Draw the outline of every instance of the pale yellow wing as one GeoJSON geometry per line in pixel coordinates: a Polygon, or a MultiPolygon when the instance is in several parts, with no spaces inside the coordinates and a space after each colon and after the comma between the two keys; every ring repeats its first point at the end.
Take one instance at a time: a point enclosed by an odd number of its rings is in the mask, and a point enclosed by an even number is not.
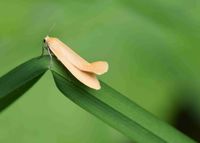
{"type": "Polygon", "coordinates": [[[47,40],[48,45],[52,51],[53,50],[60,49],[59,51],[60,51],[59,55],[62,55],[62,58],[67,60],[72,64],[79,69],[83,71],[94,73],[100,75],[108,71],[108,63],[104,61],[99,61],[91,63],[87,62],[86,60],[81,57],[75,52],[65,44],[63,42],[56,38],[49,38],[49,37],[45,40],[47,40]]]}
{"type": "Polygon", "coordinates": [[[101,88],[100,85],[99,81],[98,80],[95,75],[95,74],[82,71],[77,68],[67,60],[66,59],[66,58],[61,55],[63,54],[60,54],[60,50],[59,49],[55,50],[56,49],[51,49],[52,51],[58,59],[59,60],[60,60],[63,65],[71,72],[73,76],[79,80],[81,82],[87,86],[94,89],[99,90],[101,88]]]}

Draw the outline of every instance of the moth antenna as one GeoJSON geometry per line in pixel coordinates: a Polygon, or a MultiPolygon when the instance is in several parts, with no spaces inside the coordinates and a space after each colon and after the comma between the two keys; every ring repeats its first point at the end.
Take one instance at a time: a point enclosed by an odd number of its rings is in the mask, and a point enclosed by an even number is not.
{"type": "Polygon", "coordinates": [[[49,30],[47,35],[48,35],[52,32],[56,25],[56,23],[52,24],[49,30]]]}

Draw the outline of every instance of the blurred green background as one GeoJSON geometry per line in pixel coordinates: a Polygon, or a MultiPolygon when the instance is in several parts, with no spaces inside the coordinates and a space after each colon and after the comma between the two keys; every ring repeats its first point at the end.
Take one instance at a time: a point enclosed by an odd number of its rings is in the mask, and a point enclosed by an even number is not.
{"type": "MultiPolygon", "coordinates": [[[[200,135],[200,97],[199,93],[200,51],[200,0],[83,0],[59,0],[55,1],[39,0],[32,1],[28,0],[12,1],[14,0],[0,0],[0,7],[0,75],[4,74],[16,66],[29,59],[40,55],[43,38],[47,35],[57,37],[66,43],[81,55],[90,61],[101,60],[106,60],[110,63],[110,68],[109,72],[99,78],[163,120],[175,126],[198,140],[200,135]]],[[[68,142],[77,143],[115,143],[130,142],[129,139],[83,110],[63,96],[56,88],[51,74],[48,71],[37,84],[23,96],[13,104],[0,115],[0,142],[5,143],[11,143],[15,142],[24,143],[64,143],[68,142]]]]}

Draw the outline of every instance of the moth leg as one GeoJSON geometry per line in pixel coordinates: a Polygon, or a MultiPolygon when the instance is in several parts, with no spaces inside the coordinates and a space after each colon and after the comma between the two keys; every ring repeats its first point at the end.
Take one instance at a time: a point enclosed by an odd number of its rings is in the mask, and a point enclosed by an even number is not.
{"type": "Polygon", "coordinates": [[[44,56],[45,48],[46,47],[42,46],[42,52],[41,57],[44,56]]]}
{"type": "Polygon", "coordinates": [[[53,64],[53,60],[51,52],[47,46],[47,50],[50,57],[50,61],[49,68],[50,70],[53,64]]]}

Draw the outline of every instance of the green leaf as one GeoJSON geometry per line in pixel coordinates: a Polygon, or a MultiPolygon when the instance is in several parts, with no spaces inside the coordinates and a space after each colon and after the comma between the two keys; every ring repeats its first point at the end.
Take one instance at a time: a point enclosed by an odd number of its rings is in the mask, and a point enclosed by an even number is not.
{"type": "Polygon", "coordinates": [[[111,126],[127,136],[134,141],[141,143],[160,143],[164,142],[175,143],[192,143],[196,141],[194,141],[188,137],[171,126],[160,120],[153,115],[142,108],[129,99],[110,87],[106,83],[101,82],[102,88],[98,91],[91,89],[82,84],[78,81],[56,60],[54,60],[52,71],[53,76],[56,84],[59,90],[67,97],[75,103],[87,111],[91,113],[111,126]]]}
{"type": "MultiPolygon", "coordinates": [[[[160,120],[118,92],[110,87],[101,81],[102,89],[98,91],[88,88],[73,77],[60,62],[53,58],[53,64],[51,69],[55,81],[57,86],[64,95],[84,109],[119,131],[127,136],[134,141],[142,143],[159,143],[166,142],[175,143],[179,142],[184,143],[191,143],[195,142],[171,126],[160,120]]],[[[7,107],[17,99],[24,93],[33,85],[37,82],[39,78],[43,75],[48,68],[49,62],[49,56],[42,56],[44,57],[35,58],[24,63],[0,78],[0,112],[7,107]]]]}
{"type": "Polygon", "coordinates": [[[48,56],[42,56],[44,57],[40,57],[32,59],[22,64],[17,67],[0,78],[0,111],[1,111],[7,107],[17,99],[35,84],[38,80],[45,72],[48,68],[49,62],[48,56]]]}

